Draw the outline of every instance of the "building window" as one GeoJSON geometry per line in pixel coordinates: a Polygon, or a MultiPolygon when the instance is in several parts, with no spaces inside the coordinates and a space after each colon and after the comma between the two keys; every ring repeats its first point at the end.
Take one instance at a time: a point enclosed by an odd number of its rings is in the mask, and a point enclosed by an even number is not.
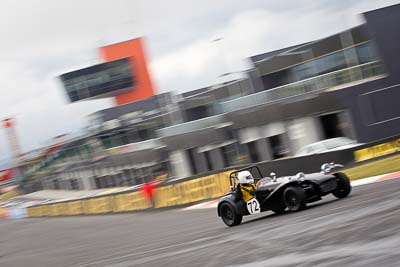
{"type": "Polygon", "coordinates": [[[290,69],[291,77],[292,79],[288,81],[290,82],[293,82],[303,80],[311,77],[316,74],[315,73],[314,64],[315,64],[314,61],[309,61],[311,62],[304,63],[294,67],[290,69]]]}
{"type": "Polygon", "coordinates": [[[143,177],[136,176],[134,179],[135,181],[135,185],[143,184],[143,177]]]}
{"type": "Polygon", "coordinates": [[[155,136],[155,131],[151,129],[141,129],[143,130],[139,130],[138,133],[140,140],[141,141],[150,140],[148,139],[153,139],[157,136],[155,136]]]}
{"type": "Polygon", "coordinates": [[[213,115],[213,112],[211,111],[211,107],[207,105],[202,105],[204,106],[200,106],[188,109],[184,111],[185,116],[186,118],[186,122],[192,121],[208,117],[213,115]]]}
{"type": "Polygon", "coordinates": [[[79,181],[76,179],[71,179],[70,181],[71,189],[74,190],[79,190],[79,181]]]}
{"type": "Polygon", "coordinates": [[[124,178],[122,173],[119,173],[115,176],[117,176],[117,182],[118,186],[121,186],[125,183],[124,178]]]}
{"type": "Polygon", "coordinates": [[[111,137],[109,136],[102,136],[101,138],[102,146],[106,149],[111,148],[113,144],[112,141],[111,137]]]}
{"type": "Polygon", "coordinates": [[[271,136],[268,138],[267,138],[269,142],[271,148],[272,154],[273,159],[277,159],[282,158],[288,155],[289,151],[284,143],[282,139],[282,135],[274,135],[276,136],[271,136]]]}
{"type": "Polygon", "coordinates": [[[96,177],[95,180],[96,188],[98,189],[102,188],[101,182],[99,177],[96,177]]]}
{"type": "Polygon", "coordinates": [[[198,172],[197,167],[196,169],[195,152],[193,148],[189,149],[186,149],[189,160],[189,164],[191,169],[192,174],[197,174],[198,172]]]}
{"type": "Polygon", "coordinates": [[[53,180],[54,189],[58,190],[59,188],[60,190],[60,184],[58,179],[54,179],[56,180],[53,180]]]}
{"type": "Polygon", "coordinates": [[[209,151],[205,151],[204,153],[206,164],[207,171],[211,171],[213,169],[212,166],[210,155],[209,151]]]}
{"type": "Polygon", "coordinates": [[[303,80],[317,76],[351,67],[357,64],[364,64],[372,61],[379,60],[373,42],[368,42],[366,43],[349,48],[327,55],[318,58],[286,69],[265,75],[262,78],[265,89],[269,89],[303,80]]]}
{"type": "Polygon", "coordinates": [[[369,42],[364,44],[363,44],[356,47],[356,50],[358,58],[359,64],[362,64],[367,63],[372,61],[377,60],[377,57],[373,43],[369,42]]]}
{"type": "Polygon", "coordinates": [[[338,113],[335,113],[331,114],[323,115],[319,117],[321,124],[325,140],[326,139],[338,137],[344,136],[343,132],[341,128],[340,121],[338,115],[338,113]]]}
{"type": "Polygon", "coordinates": [[[111,182],[111,187],[115,187],[119,186],[119,181],[118,176],[116,173],[115,175],[111,175],[111,179],[112,183],[111,182]]]}
{"type": "Polygon", "coordinates": [[[256,142],[254,141],[252,142],[247,143],[249,154],[251,161],[251,162],[256,163],[254,162],[259,162],[259,156],[257,150],[256,142]]]}
{"type": "Polygon", "coordinates": [[[232,144],[225,146],[221,147],[221,151],[223,156],[224,163],[224,167],[228,167],[237,164],[237,155],[236,144],[232,144]]]}

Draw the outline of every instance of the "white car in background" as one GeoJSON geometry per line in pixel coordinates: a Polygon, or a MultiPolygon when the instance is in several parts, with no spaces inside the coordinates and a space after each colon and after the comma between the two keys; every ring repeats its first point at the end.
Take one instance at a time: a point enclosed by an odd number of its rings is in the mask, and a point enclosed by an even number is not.
{"type": "Polygon", "coordinates": [[[305,146],[298,151],[295,155],[296,156],[302,156],[306,155],[322,153],[332,151],[341,150],[345,149],[362,145],[361,143],[358,143],[354,140],[344,137],[336,137],[338,138],[333,138],[324,140],[314,143],[305,146]]]}

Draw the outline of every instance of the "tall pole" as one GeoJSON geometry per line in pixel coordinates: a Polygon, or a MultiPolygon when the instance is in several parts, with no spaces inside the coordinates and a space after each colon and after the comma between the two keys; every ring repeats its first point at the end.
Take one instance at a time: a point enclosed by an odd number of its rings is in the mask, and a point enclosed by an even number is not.
{"type": "Polygon", "coordinates": [[[21,152],[19,144],[15,127],[14,120],[11,118],[2,119],[3,127],[6,131],[7,136],[9,145],[10,148],[13,161],[13,173],[12,175],[14,178],[19,177],[22,181],[23,177],[23,173],[19,171],[19,159],[21,155],[20,151],[21,152]]]}
{"type": "Polygon", "coordinates": [[[11,118],[5,118],[7,119],[3,119],[3,127],[5,128],[8,139],[9,144],[11,151],[11,153],[15,162],[16,163],[17,163],[20,156],[20,148],[13,119],[11,118]]]}

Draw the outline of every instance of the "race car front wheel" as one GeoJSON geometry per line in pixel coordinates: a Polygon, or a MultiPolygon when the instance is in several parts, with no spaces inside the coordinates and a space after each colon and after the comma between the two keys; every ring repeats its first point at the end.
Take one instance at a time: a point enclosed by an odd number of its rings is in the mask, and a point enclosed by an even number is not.
{"type": "Polygon", "coordinates": [[[348,196],[350,194],[352,187],[351,189],[351,184],[349,179],[346,174],[342,173],[336,173],[335,175],[337,179],[338,185],[337,189],[335,189],[332,193],[335,197],[339,198],[343,198],[348,196]]]}
{"type": "Polygon", "coordinates": [[[301,210],[305,208],[306,202],[306,196],[303,188],[302,188],[298,186],[290,186],[284,190],[283,195],[283,201],[287,207],[289,211],[297,211],[301,210]]]}
{"type": "Polygon", "coordinates": [[[223,221],[226,225],[231,227],[237,225],[238,225],[241,223],[243,216],[238,214],[232,206],[231,204],[227,203],[223,203],[220,207],[220,214],[223,221]]]}

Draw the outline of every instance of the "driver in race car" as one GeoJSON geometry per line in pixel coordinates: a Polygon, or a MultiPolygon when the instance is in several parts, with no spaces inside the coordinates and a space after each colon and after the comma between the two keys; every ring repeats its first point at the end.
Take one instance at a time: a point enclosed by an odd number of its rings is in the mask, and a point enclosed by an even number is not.
{"type": "Polygon", "coordinates": [[[237,176],[238,182],[236,190],[238,199],[242,198],[245,202],[247,202],[251,199],[255,197],[256,191],[256,185],[254,181],[254,179],[252,175],[249,171],[240,171],[237,176]]]}

